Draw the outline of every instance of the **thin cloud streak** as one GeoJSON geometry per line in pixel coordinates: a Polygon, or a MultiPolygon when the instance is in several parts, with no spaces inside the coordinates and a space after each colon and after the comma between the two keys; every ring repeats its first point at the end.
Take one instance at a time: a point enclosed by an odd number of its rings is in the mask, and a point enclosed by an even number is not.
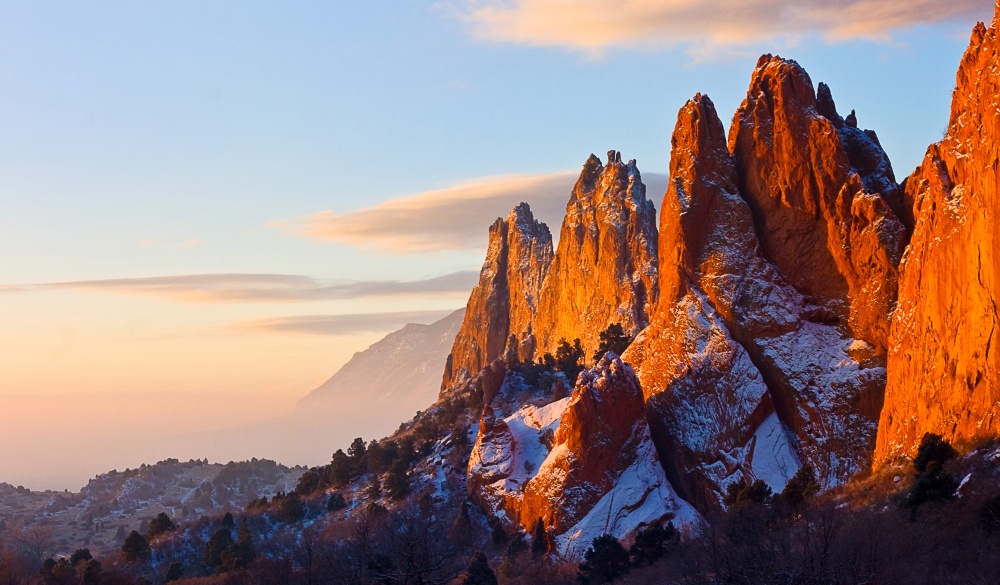
{"type": "Polygon", "coordinates": [[[460,271],[421,280],[350,281],[325,281],[298,275],[254,274],[204,274],[76,281],[0,287],[0,291],[66,290],[152,296],[178,302],[199,303],[247,303],[292,302],[355,299],[371,297],[397,297],[431,295],[466,296],[477,281],[478,273],[474,271],[460,271]]]}
{"type": "Polygon", "coordinates": [[[223,328],[220,332],[230,334],[277,334],[337,336],[364,333],[378,333],[398,329],[409,323],[432,323],[455,311],[453,310],[428,310],[420,311],[350,314],[292,316],[248,321],[234,324],[223,328]]]}
{"type": "MultiPolygon", "coordinates": [[[[444,189],[391,199],[374,207],[343,214],[325,211],[289,222],[274,223],[294,235],[325,240],[340,244],[390,254],[435,253],[449,251],[482,252],[485,248],[489,227],[497,217],[506,216],[519,202],[528,201],[536,218],[548,224],[554,233],[558,233],[569,197],[578,175],[575,171],[542,175],[517,175],[485,178],[444,189]]],[[[666,187],[666,175],[652,173],[642,176],[647,188],[647,196],[658,203],[666,187]]]]}
{"type": "Polygon", "coordinates": [[[704,51],[706,47],[732,47],[779,38],[818,34],[831,41],[855,39],[887,40],[891,32],[906,27],[987,15],[992,4],[983,0],[955,0],[945,3],[935,0],[718,0],[695,2],[688,0],[626,0],[620,3],[601,0],[476,0],[467,2],[459,16],[469,24],[476,40],[564,48],[596,54],[610,48],[666,48],[685,45],[704,51]]]}

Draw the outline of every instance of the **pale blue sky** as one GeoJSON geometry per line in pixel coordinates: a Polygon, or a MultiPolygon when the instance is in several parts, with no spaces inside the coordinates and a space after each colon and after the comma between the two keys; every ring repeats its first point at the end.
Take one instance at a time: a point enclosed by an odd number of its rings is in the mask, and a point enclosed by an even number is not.
{"type": "MultiPolygon", "coordinates": [[[[536,203],[543,218],[556,223],[573,174],[590,154],[618,149],[652,179],[649,196],[659,207],[676,112],[696,92],[709,93],[727,123],[742,99],[759,53],[770,52],[797,59],[817,81],[827,81],[843,114],[856,107],[861,127],[876,129],[900,179],[916,166],[928,144],[939,139],[947,121],[955,72],[974,22],[992,16],[990,0],[956,0],[941,8],[934,0],[760,0],[699,2],[634,0],[618,13],[614,3],[581,0],[569,14],[562,0],[392,1],[380,2],[0,2],[0,323],[0,395],[226,391],[257,398],[269,413],[286,408],[389,327],[383,317],[374,326],[320,336],[266,331],[239,337],[240,324],[312,315],[428,311],[427,320],[463,303],[483,256],[486,227],[517,198],[536,203]],[[442,245],[440,250],[379,243],[382,226],[347,241],[303,237],[302,218],[321,212],[340,215],[419,194],[420,207],[444,214],[457,232],[483,235],[473,246],[442,245]],[[317,280],[269,283],[247,301],[244,280],[221,277],[186,293],[191,280],[61,285],[10,289],[57,282],[230,273],[299,275],[317,280]],[[331,282],[361,281],[356,290],[385,291],[385,280],[404,281],[393,293],[326,294],[331,282]],[[433,277],[445,284],[408,291],[406,281],[433,277]],[[600,24],[613,16],[615,29],[605,39],[600,24]],[[749,7],[760,19],[735,14],[749,7]]],[[[126,466],[107,459],[96,468],[126,466]]],[[[22,478],[42,477],[19,467],[22,478]]]]}
{"type": "MultiPolygon", "coordinates": [[[[587,154],[616,147],[648,173],[667,169],[670,133],[677,109],[697,90],[711,95],[727,119],[741,100],[757,55],[766,50],[798,59],[815,79],[829,82],[842,111],[856,106],[862,126],[877,130],[900,175],[908,173],[944,127],[956,65],[974,19],[898,30],[886,41],[827,41],[812,33],[724,48],[717,60],[698,63],[685,46],[662,50],[609,48],[601,58],[563,48],[540,48],[474,41],[468,26],[447,5],[401,0],[390,2],[193,2],[3,3],[0,8],[0,271],[7,282],[220,271],[281,271],[339,277],[376,277],[384,273],[379,264],[341,257],[340,251],[285,238],[267,222],[328,210],[340,212],[482,176],[578,169],[587,154]],[[197,252],[169,249],[192,240],[200,241],[197,252]]],[[[414,263],[387,260],[388,271],[410,270],[414,263]]],[[[417,272],[434,273],[433,267],[418,261],[417,272]]]]}

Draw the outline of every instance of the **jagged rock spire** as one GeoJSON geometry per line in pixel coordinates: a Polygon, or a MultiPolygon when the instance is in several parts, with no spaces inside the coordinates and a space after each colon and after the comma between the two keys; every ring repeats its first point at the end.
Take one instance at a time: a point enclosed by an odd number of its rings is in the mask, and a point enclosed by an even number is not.
{"type": "Polygon", "coordinates": [[[488,250],[478,283],[471,293],[462,327],[455,339],[443,376],[442,391],[464,377],[473,376],[495,360],[512,355],[529,361],[534,355],[534,340],[531,334],[531,322],[536,310],[542,283],[553,259],[552,240],[548,227],[535,219],[527,203],[521,203],[510,212],[506,219],[498,218],[490,228],[488,250]]]}
{"type": "Polygon", "coordinates": [[[851,117],[841,125],[829,88],[823,85],[818,99],[808,75],[796,62],[765,54],[759,61],[746,98],[734,118],[729,140],[740,178],[740,192],[751,208],[764,254],[798,290],[810,297],[831,316],[849,327],[854,337],[870,344],[883,356],[886,351],[889,317],[895,303],[897,267],[906,243],[906,229],[892,209],[903,211],[890,163],[873,135],[851,127],[851,117]]]}
{"type": "Polygon", "coordinates": [[[622,164],[620,152],[610,150],[606,166],[593,154],[586,161],[569,200],[556,254],[542,289],[541,298],[533,327],[541,352],[554,352],[559,340],[580,338],[588,358],[597,346],[599,333],[612,323],[620,323],[628,333],[636,333],[647,325],[649,313],[657,297],[657,234],[654,205],[646,198],[645,187],[634,159],[622,164]]]}

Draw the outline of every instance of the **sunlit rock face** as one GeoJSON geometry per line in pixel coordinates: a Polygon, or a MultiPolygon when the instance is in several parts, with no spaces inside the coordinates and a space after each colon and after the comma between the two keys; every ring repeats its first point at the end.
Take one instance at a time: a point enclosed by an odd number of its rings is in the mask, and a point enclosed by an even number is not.
{"type": "Polygon", "coordinates": [[[785,279],[845,327],[853,337],[872,345],[878,355],[886,352],[890,314],[896,297],[897,267],[906,243],[906,229],[891,208],[902,210],[902,200],[890,165],[873,132],[859,130],[854,112],[845,121],[837,113],[829,88],[821,84],[819,100],[806,73],[796,62],[766,55],[759,61],[746,99],[737,111],[728,140],[738,171],[740,192],[752,210],[763,255],[780,270],[785,279]]]}
{"type": "Polygon", "coordinates": [[[1000,345],[997,308],[997,279],[1000,274],[1000,226],[998,214],[998,183],[1000,176],[1000,82],[997,30],[1000,9],[989,29],[981,24],[976,27],[957,74],[948,131],[943,141],[929,147],[924,161],[905,182],[906,199],[912,201],[915,220],[912,240],[901,264],[898,306],[892,320],[888,360],[889,378],[879,429],[875,459],[878,464],[898,455],[912,453],[924,432],[939,433],[952,442],[1000,432],[1000,345]]]}
{"type": "Polygon", "coordinates": [[[463,377],[472,377],[493,361],[511,354],[515,357],[530,360],[534,353],[534,339],[531,333],[531,323],[535,313],[543,281],[553,258],[552,238],[548,226],[534,219],[528,204],[522,203],[509,213],[506,219],[498,219],[490,228],[487,256],[480,274],[479,282],[470,295],[463,324],[454,342],[452,351],[445,368],[442,389],[447,389],[463,377]]]}
{"type": "Polygon", "coordinates": [[[710,98],[698,94],[681,109],[673,136],[669,187],[663,201],[660,220],[660,302],[651,324],[628,350],[623,358],[636,367],[644,393],[652,433],[670,480],[683,497],[703,510],[716,507],[727,484],[747,477],[765,480],[779,491],[799,467],[790,432],[776,417],[767,385],[746,349],[733,337],[729,322],[747,328],[786,332],[794,329],[798,318],[786,307],[798,305],[801,299],[785,286],[776,271],[761,258],[749,209],[738,194],[735,164],[727,149],[725,132],[710,98]],[[766,470],[761,464],[776,454],[781,460],[766,470]],[[758,442],[757,432],[766,422],[768,438],[758,442]]]}
{"type": "Polygon", "coordinates": [[[903,199],[874,133],[858,130],[854,114],[845,120],[837,113],[830,90],[821,84],[818,99],[808,75],[794,62],[765,55],[758,63],[747,97],[736,114],[728,139],[711,100],[699,94],[681,109],[672,142],[670,183],[661,208],[659,256],[659,303],[649,326],[624,357],[638,369],[654,437],[669,477],[681,494],[702,509],[713,507],[727,484],[742,478],[763,479],[778,491],[803,461],[813,464],[825,485],[837,484],[869,464],[884,389],[888,323],[895,300],[897,267],[908,233],[892,208],[903,210],[903,199]]]}
{"type": "MultiPolygon", "coordinates": [[[[729,148],[736,165],[741,196],[750,207],[763,257],[801,297],[794,331],[748,331],[755,341],[743,340],[769,386],[778,414],[796,432],[802,457],[825,472],[827,483],[834,483],[865,466],[870,457],[884,390],[888,324],[896,300],[898,263],[906,244],[907,230],[891,208],[904,209],[889,163],[873,132],[859,130],[854,112],[841,122],[828,87],[822,86],[817,99],[807,73],[795,62],[765,55],[758,63],[745,101],[736,113],[729,135],[729,148]]],[[[777,303],[765,303],[770,312],[782,311],[777,303]]]]}
{"type": "Polygon", "coordinates": [[[621,324],[628,333],[635,334],[647,325],[649,312],[657,296],[657,237],[655,208],[645,195],[645,186],[634,160],[622,164],[620,153],[609,151],[607,165],[591,154],[569,198],[557,251],[553,254],[551,235],[546,225],[534,220],[526,203],[519,206],[504,220],[500,219],[491,227],[487,256],[477,285],[470,296],[462,329],[458,334],[443,377],[443,391],[464,377],[474,376],[497,357],[530,361],[547,352],[554,353],[560,341],[580,338],[587,357],[597,348],[600,332],[613,323],[621,324]]]}
{"type": "Polygon", "coordinates": [[[636,333],[647,325],[649,313],[657,297],[657,236],[655,207],[647,198],[640,174],[634,159],[622,164],[620,153],[609,151],[606,165],[592,154],[587,161],[569,199],[556,253],[542,289],[538,311],[533,324],[540,352],[554,352],[560,340],[580,338],[586,355],[590,356],[597,348],[600,332],[613,323],[620,323],[627,333],[636,333]]]}
{"type": "Polygon", "coordinates": [[[579,557],[596,537],[606,533],[622,538],[645,524],[670,520],[686,523],[697,521],[697,513],[675,494],[664,473],[650,435],[645,413],[642,391],[632,368],[610,352],[592,368],[583,372],[571,396],[540,407],[527,405],[503,418],[492,405],[485,408],[469,465],[468,484],[470,498],[492,515],[529,530],[542,518],[562,553],[579,557]]]}

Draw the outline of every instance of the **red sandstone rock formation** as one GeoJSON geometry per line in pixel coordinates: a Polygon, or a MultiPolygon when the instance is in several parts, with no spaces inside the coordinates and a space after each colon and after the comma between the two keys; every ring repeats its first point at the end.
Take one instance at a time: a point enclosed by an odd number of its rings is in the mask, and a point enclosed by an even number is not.
{"type": "Polygon", "coordinates": [[[441,389],[446,389],[464,376],[473,376],[496,359],[505,357],[509,351],[521,359],[531,359],[534,354],[534,339],[531,333],[531,322],[534,317],[543,281],[553,257],[551,235],[547,226],[535,220],[528,205],[523,202],[513,210],[505,220],[499,219],[491,226],[486,260],[481,271],[479,284],[472,291],[467,307],[463,324],[456,338],[446,366],[441,389]]]}
{"type": "Polygon", "coordinates": [[[580,338],[588,359],[597,346],[599,333],[612,323],[620,323],[627,333],[636,333],[647,325],[649,313],[657,298],[657,236],[654,205],[646,199],[644,186],[634,160],[622,164],[619,152],[610,151],[606,166],[593,154],[587,161],[569,200],[555,257],[542,289],[541,298],[533,325],[539,352],[554,352],[560,340],[580,338]]]}
{"type": "Polygon", "coordinates": [[[703,510],[717,506],[725,485],[746,476],[759,476],[779,491],[799,466],[788,435],[776,417],[766,383],[744,347],[734,339],[727,323],[744,324],[760,334],[758,324],[784,332],[794,329],[797,318],[787,307],[797,305],[800,299],[782,288],[781,278],[760,256],[749,209],[738,195],[735,165],[727,149],[724,129],[708,96],[698,95],[681,109],[672,140],[671,176],[660,217],[660,304],[651,324],[625,354],[625,359],[636,366],[640,376],[653,435],[672,484],[684,498],[703,510]],[[767,469],[753,467],[757,431],[768,421],[767,450],[780,455],[778,464],[767,469]]]}
{"type": "Polygon", "coordinates": [[[597,536],[608,533],[620,538],[644,524],[672,519],[691,523],[698,515],[676,495],[665,476],[652,442],[644,411],[643,396],[631,367],[609,352],[594,368],[583,372],[572,396],[541,407],[525,406],[503,419],[492,406],[486,406],[480,425],[480,432],[469,463],[468,482],[470,498],[490,513],[530,530],[540,517],[546,523],[563,553],[578,557],[597,536]]]}
{"type": "Polygon", "coordinates": [[[709,99],[699,95],[681,110],[672,142],[671,177],[660,215],[660,303],[650,326],[624,356],[639,371],[655,440],[670,478],[682,495],[703,509],[714,506],[724,485],[743,476],[760,477],[780,490],[801,459],[813,464],[827,484],[835,484],[868,465],[884,384],[885,333],[895,293],[895,266],[907,232],[890,208],[901,201],[887,159],[871,133],[864,133],[838,115],[828,88],[822,85],[818,101],[808,77],[796,63],[766,56],[759,63],[746,100],[735,118],[727,149],[725,132],[709,99]],[[779,455],[766,467],[755,453],[763,445],[779,455]],[[787,424],[796,440],[781,437],[787,424]]]}
{"type": "Polygon", "coordinates": [[[873,132],[858,130],[853,112],[846,122],[838,115],[828,88],[823,85],[818,100],[808,74],[795,62],[765,55],[759,61],[746,99],[736,113],[728,140],[738,169],[740,193],[752,208],[763,253],[782,273],[790,283],[850,329],[854,338],[870,343],[879,354],[885,354],[890,316],[896,297],[897,266],[906,243],[906,229],[889,207],[903,208],[891,168],[873,132]]]}
{"type": "Polygon", "coordinates": [[[912,453],[925,432],[935,432],[953,441],[1000,433],[1000,332],[997,308],[998,278],[1000,274],[1000,192],[1000,41],[1000,4],[995,19],[988,29],[981,23],[973,30],[971,42],[958,71],[948,131],[943,141],[930,147],[922,164],[905,183],[907,198],[913,202],[915,221],[912,240],[901,265],[898,306],[892,320],[885,403],[879,425],[875,464],[886,461],[898,455],[912,453]]]}

